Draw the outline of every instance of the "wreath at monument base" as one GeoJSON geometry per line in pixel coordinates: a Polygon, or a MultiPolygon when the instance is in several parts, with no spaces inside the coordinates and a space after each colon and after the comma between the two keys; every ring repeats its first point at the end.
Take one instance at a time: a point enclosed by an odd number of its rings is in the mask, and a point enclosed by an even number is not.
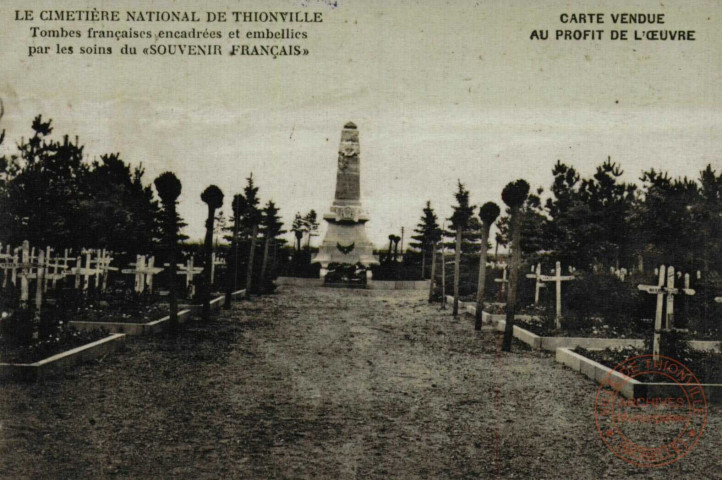
{"type": "Polygon", "coordinates": [[[328,267],[328,272],[324,279],[324,285],[328,286],[332,286],[356,288],[365,288],[367,280],[367,273],[368,268],[360,263],[354,264],[332,263],[328,267]]]}

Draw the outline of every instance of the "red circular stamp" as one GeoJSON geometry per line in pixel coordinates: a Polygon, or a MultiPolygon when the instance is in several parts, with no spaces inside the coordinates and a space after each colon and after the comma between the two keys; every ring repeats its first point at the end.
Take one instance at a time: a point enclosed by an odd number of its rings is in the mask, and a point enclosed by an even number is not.
{"type": "Polygon", "coordinates": [[[616,456],[638,467],[661,467],[679,460],[689,453],[697,443],[705,428],[707,417],[707,406],[704,390],[691,370],[677,360],[662,356],[643,355],[629,358],[608,372],[598,389],[595,402],[595,422],[603,442],[616,456]]]}

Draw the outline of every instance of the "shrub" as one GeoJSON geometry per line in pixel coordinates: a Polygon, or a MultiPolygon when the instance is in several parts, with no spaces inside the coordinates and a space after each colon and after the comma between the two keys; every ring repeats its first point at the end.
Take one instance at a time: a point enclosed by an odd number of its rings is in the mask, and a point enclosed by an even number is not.
{"type": "Polygon", "coordinates": [[[604,324],[621,331],[629,329],[638,330],[643,327],[639,321],[643,316],[639,313],[646,311],[643,307],[645,300],[636,288],[636,284],[632,284],[623,282],[613,275],[604,273],[582,275],[575,280],[564,284],[562,297],[563,305],[563,313],[565,317],[574,318],[581,324],[586,324],[596,319],[601,320],[604,324]]]}
{"type": "Polygon", "coordinates": [[[34,333],[37,325],[35,318],[34,311],[30,309],[21,309],[3,313],[4,318],[0,319],[0,336],[5,344],[15,347],[28,345],[32,342],[34,333]]]}

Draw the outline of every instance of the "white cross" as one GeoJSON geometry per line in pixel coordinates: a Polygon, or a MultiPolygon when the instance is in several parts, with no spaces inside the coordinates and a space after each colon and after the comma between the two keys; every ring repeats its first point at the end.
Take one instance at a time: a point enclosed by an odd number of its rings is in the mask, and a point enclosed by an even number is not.
{"type": "Polygon", "coordinates": [[[56,257],[52,258],[48,258],[46,261],[47,267],[45,278],[46,279],[45,288],[46,292],[48,283],[51,283],[51,288],[55,288],[57,284],[57,280],[64,278],[66,274],[64,270],[68,267],[61,265],[61,257],[56,257]]]}
{"type": "Polygon", "coordinates": [[[84,250],[85,256],[85,265],[83,268],[83,255],[77,257],[75,266],[72,270],[72,273],[75,277],[75,289],[81,289],[81,278],[82,280],[82,288],[84,291],[88,291],[90,277],[96,275],[96,268],[93,268],[91,260],[92,254],[90,250],[84,250]]]}
{"type": "Polygon", "coordinates": [[[17,279],[17,273],[20,266],[20,256],[22,252],[22,247],[17,247],[13,249],[9,244],[6,250],[7,254],[2,254],[0,258],[4,259],[2,266],[4,272],[3,287],[7,286],[8,280],[9,278],[11,285],[16,285],[17,279]]]}
{"type": "MultiPolygon", "coordinates": [[[[177,274],[180,275],[185,275],[186,279],[186,290],[190,289],[189,294],[191,297],[195,294],[195,289],[193,283],[193,278],[194,276],[202,273],[203,268],[199,267],[194,267],[194,258],[191,254],[186,264],[177,264],[178,269],[177,274]]],[[[165,266],[169,266],[169,264],[165,264],[165,266]]]]}
{"type": "Polygon", "coordinates": [[[224,266],[225,268],[226,262],[224,258],[216,257],[216,253],[214,252],[212,253],[211,266],[211,284],[213,284],[215,280],[215,274],[216,266],[224,266]]]}
{"type": "Polygon", "coordinates": [[[509,282],[507,278],[507,272],[506,265],[505,263],[502,267],[502,278],[498,278],[494,279],[495,282],[500,284],[499,296],[499,300],[503,299],[504,294],[505,290],[505,285],[509,282]]]}
{"type": "Polygon", "coordinates": [[[556,313],[555,320],[557,328],[561,328],[561,281],[568,281],[576,279],[574,276],[561,276],[561,265],[559,261],[557,261],[555,267],[555,272],[554,276],[541,275],[541,280],[547,282],[555,282],[556,286],[556,313]]]}
{"type": "Polygon", "coordinates": [[[541,280],[541,265],[539,262],[536,266],[536,269],[533,265],[531,268],[532,273],[525,276],[528,278],[536,280],[535,285],[535,298],[534,303],[538,306],[539,301],[540,289],[547,287],[541,280]]]}
{"type": "Polygon", "coordinates": [[[146,256],[138,255],[136,262],[129,265],[135,266],[135,269],[125,269],[121,270],[121,273],[126,274],[135,274],[135,291],[139,293],[144,292],[147,285],[148,292],[151,293],[153,288],[153,276],[158,273],[162,272],[165,269],[158,267],[154,267],[154,257],[152,256],[146,260],[146,256]]]}
{"type": "Polygon", "coordinates": [[[19,270],[21,291],[20,292],[20,304],[21,308],[26,308],[29,306],[30,294],[30,279],[37,279],[36,284],[35,304],[38,315],[42,304],[42,298],[45,267],[45,252],[41,250],[36,258],[37,262],[31,261],[32,255],[28,240],[24,241],[22,247],[20,247],[21,255],[21,261],[17,262],[17,255],[13,255],[13,268],[19,270]]]}
{"type": "MultiPolygon", "coordinates": [[[[21,308],[27,308],[29,300],[29,277],[31,273],[32,264],[29,263],[30,250],[28,241],[26,239],[21,248],[21,264],[15,266],[22,268],[21,273],[21,291],[20,304],[21,308]]],[[[14,280],[12,284],[16,284],[14,280]]]]}
{"type": "MultiPolygon", "coordinates": [[[[14,252],[11,246],[7,244],[6,249],[6,253],[3,254],[0,250],[0,259],[2,260],[3,278],[3,282],[2,284],[3,288],[7,286],[9,274],[14,269],[13,264],[17,263],[14,259],[14,252]]],[[[14,279],[13,282],[14,285],[14,279]]]]}
{"type": "Polygon", "coordinates": [[[94,262],[96,271],[96,285],[100,285],[101,291],[106,291],[109,272],[112,271],[118,271],[118,267],[111,267],[110,265],[113,259],[109,252],[104,249],[98,249],[96,255],[94,262]]]}
{"type": "Polygon", "coordinates": [[[695,291],[689,287],[689,274],[685,275],[685,287],[681,289],[674,288],[675,276],[675,271],[673,266],[666,268],[663,264],[658,270],[658,285],[638,285],[638,290],[657,295],[657,301],[655,317],[653,348],[653,359],[658,360],[660,353],[660,343],[661,333],[665,330],[670,330],[674,324],[674,295],[678,294],[695,295],[695,291]],[[666,308],[667,306],[666,316],[663,316],[664,300],[664,295],[667,295],[666,308]],[[665,287],[665,277],[667,284],[665,287]]]}

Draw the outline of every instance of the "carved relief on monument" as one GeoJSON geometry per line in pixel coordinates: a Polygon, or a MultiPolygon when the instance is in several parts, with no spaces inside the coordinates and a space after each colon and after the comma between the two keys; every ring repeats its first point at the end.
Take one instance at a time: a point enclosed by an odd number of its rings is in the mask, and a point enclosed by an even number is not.
{"type": "Polygon", "coordinates": [[[335,216],[336,221],[347,221],[358,222],[361,217],[364,213],[362,208],[357,206],[332,206],[331,211],[335,216]]]}

